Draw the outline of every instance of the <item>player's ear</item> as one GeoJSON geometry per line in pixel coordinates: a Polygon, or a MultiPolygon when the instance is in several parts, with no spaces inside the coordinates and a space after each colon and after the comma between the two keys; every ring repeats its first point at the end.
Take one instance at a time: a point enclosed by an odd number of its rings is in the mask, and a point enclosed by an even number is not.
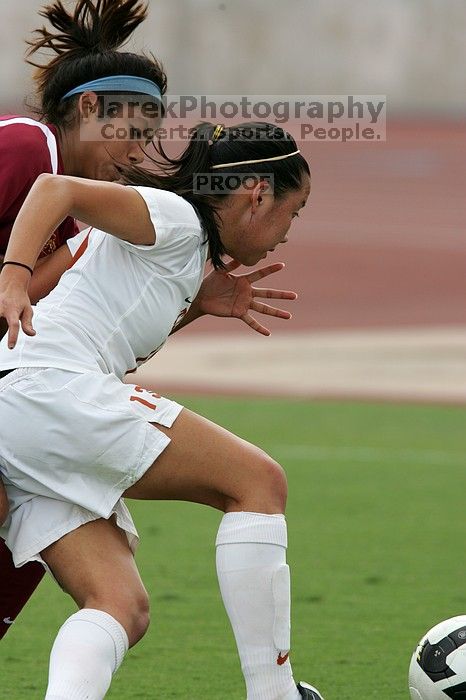
{"type": "Polygon", "coordinates": [[[83,120],[83,121],[87,121],[93,113],[97,112],[98,104],[98,98],[97,94],[91,91],[89,91],[82,94],[79,99],[78,104],[78,108],[80,116],[83,120]]]}
{"type": "Polygon", "coordinates": [[[264,194],[269,193],[271,190],[270,185],[264,180],[260,180],[255,186],[251,193],[251,205],[253,213],[256,213],[259,207],[263,204],[264,198],[264,194]]]}

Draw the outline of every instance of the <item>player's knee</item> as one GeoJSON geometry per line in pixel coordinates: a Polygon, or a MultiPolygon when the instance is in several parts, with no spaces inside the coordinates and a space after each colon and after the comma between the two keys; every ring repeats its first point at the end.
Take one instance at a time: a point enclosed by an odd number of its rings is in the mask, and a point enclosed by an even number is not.
{"type": "Polygon", "coordinates": [[[130,646],[132,646],[142,639],[149,627],[150,621],[150,609],[148,595],[140,595],[134,602],[134,607],[131,612],[131,625],[130,634],[128,634],[130,646]]]}
{"type": "Polygon", "coordinates": [[[261,511],[275,513],[280,512],[284,512],[287,498],[287,482],[286,475],[281,465],[266,453],[260,450],[257,456],[254,470],[255,478],[255,484],[251,486],[257,494],[260,494],[263,501],[261,511]]]}
{"type": "Polygon", "coordinates": [[[288,492],[287,478],[283,467],[277,462],[267,455],[267,476],[274,501],[281,505],[281,511],[285,510],[288,492]]]}
{"type": "Polygon", "coordinates": [[[150,612],[149,601],[146,591],[142,589],[132,591],[128,590],[117,592],[113,592],[111,598],[104,596],[92,597],[85,601],[84,607],[104,610],[113,616],[124,628],[127,634],[130,648],[140,641],[145,634],[149,626],[150,620],[150,612]]]}
{"type": "Polygon", "coordinates": [[[130,648],[140,641],[148,629],[150,620],[149,600],[145,593],[142,593],[125,599],[124,603],[120,607],[120,618],[127,633],[130,648]]]}

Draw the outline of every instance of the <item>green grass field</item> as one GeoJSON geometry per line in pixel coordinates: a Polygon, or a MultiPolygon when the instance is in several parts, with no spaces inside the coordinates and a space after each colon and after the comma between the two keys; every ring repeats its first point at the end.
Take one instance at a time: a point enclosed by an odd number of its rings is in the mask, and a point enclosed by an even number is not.
{"type": "MultiPolygon", "coordinates": [[[[408,698],[406,679],[408,663],[418,637],[438,620],[466,612],[465,562],[464,547],[465,536],[466,450],[465,411],[459,408],[256,400],[184,399],[185,404],[270,451],[287,469],[289,484],[288,518],[293,592],[293,663],[296,678],[316,683],[328,700],[395,700],[408,698]]],[[[129,654],[107,697],[117,700],[143,698],[213,700],[219,697],[244,700],[243,684],[233,640],[217,588],[214,563],[214,542],[220,514],[202,507],[180,503],[136,503],[131,505],[142,539],[138,555],[139,566],[152,599],[152,627],[143,641],[129,654]]],[[[44,696],[49,650],[58,626],[73,611],[73,604],[47,579],[1,647],[0,670],[2,700],[34,700],[44,696]]]]}

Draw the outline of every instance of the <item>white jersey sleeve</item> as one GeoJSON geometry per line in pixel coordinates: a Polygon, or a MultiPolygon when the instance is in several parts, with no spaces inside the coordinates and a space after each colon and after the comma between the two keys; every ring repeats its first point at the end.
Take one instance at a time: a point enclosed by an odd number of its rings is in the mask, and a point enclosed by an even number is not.
{"type": "Polygon", "coordinates": [[[136,190],[145,201],[155,232],[156,239],[154,245],[138,245],[119,239],[121,244],[135,251],[139,251],[143,256],[158,257],[163,249],[172,250],[191,237],[203,238],[203,231],[201,223],[193,206],[180,196],[172,192],[148,187],[130,186],[136,190]]]}

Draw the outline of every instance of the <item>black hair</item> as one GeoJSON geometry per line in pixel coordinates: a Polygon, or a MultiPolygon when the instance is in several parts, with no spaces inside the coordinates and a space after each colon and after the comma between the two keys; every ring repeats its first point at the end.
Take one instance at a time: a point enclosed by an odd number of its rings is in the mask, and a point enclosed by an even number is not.
{"type": "MultiPolygon", "coordinates": [[[[226,253],[219,234],[219,200],[229,195],[232,190],[211,194],[203,194],[193,187],[195,175],[222,171],[216,169],[212,172],[212,166],[254,160],[260,160],[288,155],[298,150],[297,144],[291,135],[275,125],[260,122],[246,123],[223,129],[218,139],[214,139],[215,125],[203,122],[192,130],[188,145],[178,158],[168,157],[160,140],[155,144],[159,157],[146,156],[159,171],[154,172],[142,167],[134,166],[124,169],[124,181],[128,184],[147,186],[172,191],[186,199],[196,209],[208,239],[212,264],[216,270],[226,267],[221,258],[226,253]]],[[[278,199],[290,191],[297,190],[302,186],[304,175],[310,175],[310,168],[303,156],[298,154],[283,159],[246,165],[230,166],[226,169],[228,173],[250,174],[256,176],[274,175],[273,185],[274,197],[278,199]]]]}
{"type": "Polygon", "coordinates": [[[129,75],[147,79],[157,84],[163,96],[167,87],[166,75],[160,62],[151,54],[138,54],[118,51],[147,16],[147,4],[139,0],[78,0],[73,11],[68,11],[61,0],[56,0],[41,10],[40,15],[48,20],[56,31],[43,27],[34,32],[37,37],[28,41],[27,62],[37,68],[34,78],[40,103],[36,110],[42,119],[58,126],[66,126],[74,121],[79,95],[63,101],[63,97],[72,89],[89,81],[114,75],[129,75]],[[29,59],[32,55],[43,49],[50,50],[56,55],[48,63],[38,64],[29,59]]]}

